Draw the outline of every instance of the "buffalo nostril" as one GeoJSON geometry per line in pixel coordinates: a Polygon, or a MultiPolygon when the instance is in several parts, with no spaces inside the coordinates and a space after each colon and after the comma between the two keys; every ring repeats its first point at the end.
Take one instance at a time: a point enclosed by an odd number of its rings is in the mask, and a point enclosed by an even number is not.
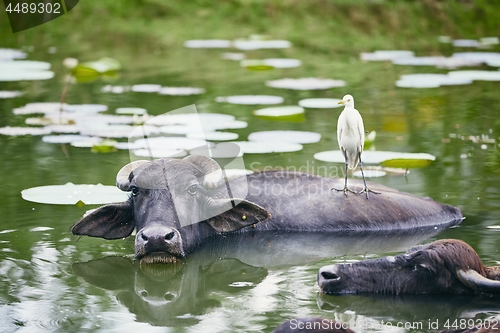
{"type": "Polygon", "coordinates": [[[148,237],[143,233],[141,233],[140,237],[141,237],[143,241],[147,242],[148,241],[148,237]]]}
{"type": "Polygon", "coordinates": [[[331,272],[330,272],[325,271],[321,272],[321,275],[324,279],[329,280],[339,280],[340,278],[341,277],[336,274],[331,272]]]}
{"type": "Polygon", "coordinates": [[[176,233],[172,231],[172,232],[167,233],[165,236],[165,240],[168,241],[172,240],[174,238],[175,234],[176,233]]]}

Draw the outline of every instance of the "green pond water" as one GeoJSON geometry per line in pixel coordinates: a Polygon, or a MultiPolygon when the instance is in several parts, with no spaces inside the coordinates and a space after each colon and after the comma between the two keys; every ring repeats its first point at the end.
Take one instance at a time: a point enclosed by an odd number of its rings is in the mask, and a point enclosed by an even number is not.
{"type": "MultiPolygon", "coordinates": [[[[278,95],[284,97],[284,105],[295,105],[303,98],[339,98],[348,93],[352,94],[364,119],[365,129],[378,134],[371,150],[428,153],[437,157],[428,167],[411,169],[408,175],[389,175],[371,180],[409,193],[459,207],[466,218],[459,226],[437,234],[351,237],[294,234],[280,235],[260,234],[208,244],[191,255],[181,265],[142,267],[133,260],[133,237],[115,241],[85,237],[79,239],[71,235],[70,228],[91,206],[37,204],[22,199],[21,190],[37,186],[71,183],[114,185],[117,171],[130,160],[129,152],[93,153],[90,149],[42,142],[40,136],[0,136],[0,332],[270,332],[284,320],[294,317],[317,316],[347,322],[358,332],[435,332],[436,322],[441,330],[447,320],[466,319],[483,320],[500,313],[500,303],[493,298],[436,297],[426,296],[411,297],[329,296],[321,295],[315,279],[318,269],[327,264],[375,257],[403,252],[412,245],[444,238],[459,238],[469,243],[487,265],[499,264],[500,212],[500,86],[498,82],[477,81],[469,85],[422,89],[398,89],[394,83],[403,74],[422,72],[446,73],[431,67],[394,66],[388,62],[361,62],[357,55],[322,56],[323,62],[317,64],[318,54],[309,61],[307,45],[299,49],[251,51],[246,53],[250,58],[288,57],[302,59],[303,67],[251,72],[233,61],[221,59],[221,50],[187,49],[178,44],[177,63],[168,62],[168,52],[149,56],[141,55],[141,67],[134,63],[122,63],[123,69],[113,82],[102,79],[70,86],[65,101],[70,104],[106,104],[111,115],[118,107],[142,107],[154,116],[192,104],[201,112],[229,114],[249,123],[246,129],[227,130],[239,134],[239,140],[245,140],[251,132],[266,130],[297,130],[318,132],[322,136],[319,142],[305,145],[300,152],[272,154],[245,154],[243,158],[247,169],[294,168],[328,177],[342,177],[343,165],[313,160],[316,152],[337,149],[336,122],[341,109],[307,109],[302,118],[280,121],[258,118],[251,113],[261,107],[217,103],[215,97],[250,94],[278,95]],[[346,87],[314,91],[295,91],[265,87],[264,81],[286,77],[318,77],[346,80],[346,87]],[[164,86],[190,86],[206,88],[206,94],[190,96],[165,96],[152,93],[125,92],[121,94],[101,92],[106,84],[125,86],[136,84],[160,84],[164,86]]],[[[67,54],[61,44],[54,55],[38,49],[28,59],[50,61],[56,77],[46,81],[0,82],[0,90],[21,90],[25,95],[12,99],[0,99],[0,126],[23,126],[27,116],[14,116],[11,109],[33,102],[58,102],[63,89],[65,70],[61,64],[67,54]]],[[[84,59],[93,59],[92,51],[82,50],[71,55],[84,59]]],[[[114,58],[119,58],[120,50],[115,50],[114,58]]]]}

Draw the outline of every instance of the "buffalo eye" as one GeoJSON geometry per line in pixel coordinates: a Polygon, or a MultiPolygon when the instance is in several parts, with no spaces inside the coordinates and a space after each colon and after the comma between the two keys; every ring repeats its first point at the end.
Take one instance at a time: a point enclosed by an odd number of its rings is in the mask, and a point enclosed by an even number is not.
{"type": "Polygon", "coordinates": [[[191,185],[187,190],[189,194],[194,195],[197,193],[197,187],[199,186],[195,185],[191,185]]]}
{"type": "Polygon", "coordinates": [[[132,196],[137,196],[139,193],[139,188],[134,186],[132,187],[131,188],[132,196]]]}

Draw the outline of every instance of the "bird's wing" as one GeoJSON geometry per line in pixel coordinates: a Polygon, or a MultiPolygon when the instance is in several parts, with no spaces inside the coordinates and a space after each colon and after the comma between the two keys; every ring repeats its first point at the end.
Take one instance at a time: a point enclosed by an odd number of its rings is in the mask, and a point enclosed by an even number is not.
{"type": "Polygon", "coordinates": [[[343,111],[338,118],[337,127],[337,136],[338,144],[342,151],[341,143],[341,139],[343,131],[342,125],[343,111]]]}
{"type": "Polygon", "coordinates": [[[358,134],[361,140],[360,145],[360,152],[364,151],[363,150],[364,145],[365,133],[364,127],[363,120],[359,112],[359,111],[356,110],[359,117],[359,119],[357,123],[358,126],[357,127],[358,134]]]}

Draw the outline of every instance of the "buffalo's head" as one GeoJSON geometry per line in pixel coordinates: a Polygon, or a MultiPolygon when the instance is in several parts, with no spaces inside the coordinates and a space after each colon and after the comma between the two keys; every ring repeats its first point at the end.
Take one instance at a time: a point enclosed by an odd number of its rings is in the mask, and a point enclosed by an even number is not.
{"type": "Polygon", "coordinates": [[[440,240],[426,245],[413,247],[404,254],[363,261],[350,264],[339,264],[322,267],[318,274],[318,283],[322,291],[327,294],[349,294],[370,293],[403,294],[470,293],[500,293],[500,267],[485,267],[476,252],[465,242],[457,240],[440,240]]]}
{"type": "Polygon", "coordinates": [[[125,238],[136,228],[135,247],[135,257],[146,263],[162,263],[175,262],[192,250],[206,238],[214,234],[232,232],[267,219],[271,216],[265,209],[254,203],[244,200],[246,185],[246,176],[233,180],[230,185],[221,168],[213,159],[199,155],[195,155],[181,159],[163,159],[151,161],[135,161],[123,167],[118,173],[116,182],[118,188],[131,193],[129,199],[125,202],[103,206],[86,215],[72,227],[72,234],[114,239],[125,238]]]}

